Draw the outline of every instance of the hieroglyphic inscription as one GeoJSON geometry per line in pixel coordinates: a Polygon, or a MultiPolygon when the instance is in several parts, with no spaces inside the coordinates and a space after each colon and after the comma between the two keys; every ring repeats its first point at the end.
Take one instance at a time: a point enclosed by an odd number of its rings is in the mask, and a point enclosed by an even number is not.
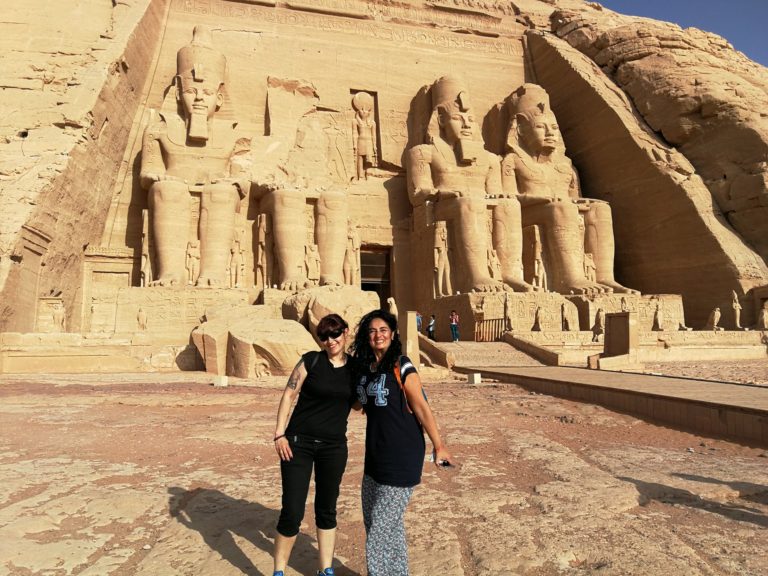
{"type": "Polygon", "coordinates": [[[272,7],[283,6],[299,10],[304,9],[329,12],[341,15],[348,15],[354,18],[367,17],[378,20],[397,20],[403,22],[436,25],[459,30],[473,30],[492,33],[507,33],[514,32],[515,23],[502,25],[501,18],[487,14],[453,9],[447,12],[445,7],[437,5],[425,9],[414,6],[396,5],[386,5],[376,2],[364,2],[353,0],[299,0],[284,2],[279,2],[268,0],[239,0],[235,2],[224,0],[175,0],[175,8],[183,11],[204,15],[243,17],[254,14],[253,8],[260,6],[272,7]]]}
{"type": "Polygon", "coordinates": [[[278,8],[272,8],[259,5],[246,5],[227,2],[223,0],[174,0],[174,9],[184,13],[207,16],[212,15],[242,19],[252,18],[256,21],[274,24],[304,27],[319,30],[343,33],[400,44],[419,45],[502,56],[522,56],[522,41],[504,40],[473,35],[434,31],[360,20],[278,8]]]}
{"type": "Polygon", "coordinates": [[[386,124],[386,130],[388,138],[397,145],[405,145],[407,141],[408,137],[407,114],[397,110],[391,109],[385,111],[384,116],[386,124]]]}

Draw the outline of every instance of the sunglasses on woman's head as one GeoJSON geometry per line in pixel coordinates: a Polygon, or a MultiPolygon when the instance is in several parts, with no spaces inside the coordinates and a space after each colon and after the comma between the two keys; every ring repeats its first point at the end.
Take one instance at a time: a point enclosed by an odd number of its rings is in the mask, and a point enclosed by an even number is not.
{"type": "Polygon", "coordinates": [[[337,339],[343,334],[344,330],[343,329],[339,329],[334,331],[329,332],[325,332],[321,334],[317,334],[321,342],[325,342],[329,339],[337,339]]]}

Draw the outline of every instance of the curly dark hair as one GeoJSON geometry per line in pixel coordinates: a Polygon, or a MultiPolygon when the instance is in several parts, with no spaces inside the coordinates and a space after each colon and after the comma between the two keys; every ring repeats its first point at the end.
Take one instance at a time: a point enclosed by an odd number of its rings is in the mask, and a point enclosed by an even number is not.
{"type": "Polygon", "coordinates": [[[402,346],[397,329],[397,320],[395,316],[386,310],[379,309],[370,312],[362,317],[357,327],[355,337],[350,349],[356,361],[358,369],[366,369],[377,360],[370,345],[368,332],[372,321],[377,318],[384,321],[392,331],[392,341],[390,346],[379,364],[379,370],[384,372],[391,371],[402,354],[402,346]]]}

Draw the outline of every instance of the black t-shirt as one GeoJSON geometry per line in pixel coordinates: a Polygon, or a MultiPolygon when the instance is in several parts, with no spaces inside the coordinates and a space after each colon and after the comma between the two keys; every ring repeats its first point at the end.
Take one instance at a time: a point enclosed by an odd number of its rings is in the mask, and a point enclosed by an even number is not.
{"type": "MultiPolygon", "coordinates": [[[[393,370],[386,372],[373,372],[363,369],[358,377],[357,388],[357,398],[363,406],[367,417],[365,463],[364,472],[380,484],[403,487],[414,486],[420,484],[425,452],[425,441],[422,428],[414,414],[409,411],[405,404],[405,393],[400,389],[393,370]]],[[[418,372],[407,356],[402,356],[400,360],[401,379],[404,385],[407,375],[418,372]]]]}
{"type": "Polygon", "coordinates": [[[303,355],[304,363],[307,375],[302,385],[297,403],[286,429],[286,436],[297,435],[330,442],[346,442],[347,421],[352,404],[356,399],[351,373],[351,364],[349,360],[343,367],[334,367],[329,360],[325,351],[310,352],[303,355]],[[312,366],[316,354],[318,359],[312,366]]]}

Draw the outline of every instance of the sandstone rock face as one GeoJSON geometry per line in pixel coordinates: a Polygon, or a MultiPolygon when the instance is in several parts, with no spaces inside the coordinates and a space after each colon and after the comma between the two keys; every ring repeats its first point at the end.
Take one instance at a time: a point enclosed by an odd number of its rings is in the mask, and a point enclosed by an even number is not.
{"type": "Polygon", "coordinates": [[[80,327],[80,314],[72,314],[80,284],[84,245],[98,244],[112,198],[114,180],[131,168],[123,158],[157,43],[165,2],[133,1],[112,4],[93,0],[73,0],[53,5],[43,0],[10,3],[3,8],[3,54],[0,65],[4,88],[0,111],[0,213],[0,283],[12,294],[29,292],[13,304],[3,297],[2,319],[6,329],[33,330],[35,293],[63,292],[72,329],[80,327]],[[40,278],[33,288],[27,284],[29,277],[40,278]]]}
{"type": "MultiPolygon", "coordinates": [[[[766,72],[713,35],[617,14],[578,0],[472,0],[392,3],[357,0],[304,0],[300,2],[143,0],[114,3],[68,0],[56,3],[28,0],[7,7],[0,60],[4,88],[0,124],[0,331],[121,332],[125,330],[187,338],[201,308],[209,307],[219,289],[232,292],[222,301],[266,307],[242,318],[290,318],[311,331],[320,317],[333,310],[351,321],[393,296],[402,312],[419,309],[425,314],[463,309],[463,334],[480,339],[498,338],[518,319],[546,331],[589,329],[597,300],[637,292],[682,296],[685,321],[698,328],[718,306],[725,328],[755,326],[768,286],[766,72]]],[[[195,339],[207,342],[212,371],[256,374],[257,354],[276,371],[296,352],[257,351],[262,331],[211,318],[195,339]]]]}
{"type": "Polygon", "coordinates": [[[621,16],[608,12],[589,10],[578,12],[559,10],[552,15],[552,31],[589,57],[625,92],[648,125],[670,145],[676,147],[693,165],[729,222],[764,259],[768,258],[768,242],[764,224],[768,219],[768,112],[768,70],[737,52],[722,37],[692,28],[683,30],[674,24],[621,16]]]}

